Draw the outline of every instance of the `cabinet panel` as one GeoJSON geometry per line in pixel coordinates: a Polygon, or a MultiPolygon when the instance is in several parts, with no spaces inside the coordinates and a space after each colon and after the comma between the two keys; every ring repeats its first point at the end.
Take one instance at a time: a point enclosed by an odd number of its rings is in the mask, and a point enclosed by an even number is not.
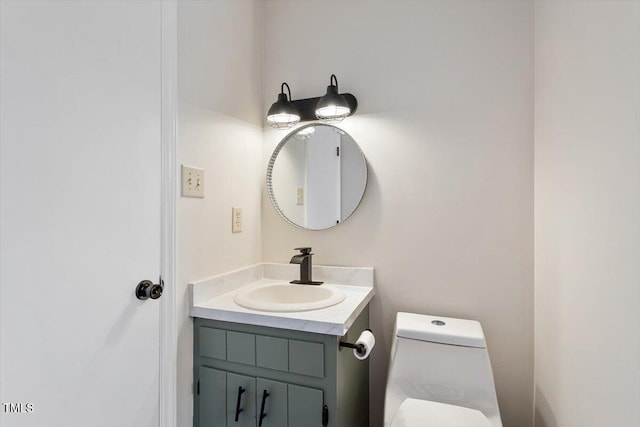
{"type": "Polygon", "coordinates": [[[257,381],[257,399],[256,403],[257,413],[257,421],[259,427],[287,427],[287,384],[280,382],[258,378],[257,381]],[[263,397],[266,390],[268,394],[264,405],[264,417],[260,420],[261,414],[263,397]]]}
{"type": "Polygon", "coordinates": [[[288,371],[288,340],[286,339],[257,335],[256,338],[256,362],[257,366],[284,371],[288,371]]]}
{"type": "Polygon", "coordinates": [[[201,366],[199,369],[200,392],[198,397],[199,401],[199,427],[227,427],[226,410],[226,372],[201,366]]]}
{"type": "Polygon", "coordinates": [[[227,331],[227,359],[228,361],[251,365],[255,365],[255,335],[251,334],[232,331],[227,331]]]}
{"type": "Polygon", "coordinates": [[[255,379],[256,378],[232,373],[227,373],[227,379],[226,400],[227,412],[226,417],[227,423],[227,427],[256,427],[256,404],[255,379]]]}
{"type": "Polygon", "coordinates": [[[194,319],[194,376],[200,379],[200,395],[194,399],[194,427],[258,427],[263,392],[266,388],[269,394],[266,400],[262,427],[322,427],[323,406],[327,405],[328,427],[369,427],[368,404],[369,376],[368,361],[355,360],[351,351],[339,351],[339,340],[351,342],[368,326],[368,308],[358,315],[346,337],[341,337],[198,318],[194,319]],[[246,389],[241,398],[241,411],[236,424],[235,413],[239,385],[246,389]]]}
{"type": "Polygon", "coordinates": [[[288,427],[322,427],[323,392],[321,390],[305,387],[289,384],[288,387],[288,418],[289,422],[288,427]]]}
{"type": "Polygon", "coordinates": [[[199,354],[204,357],[214,358],[221,360],[226,360],[226,332],[223,330],[206,327],[199,327],[199,341],[200,347],[199,354]]]}
{"type": "Polygon", "coordinates": [[[294,373],[312,376],[320,378],[324,377],[324,348],[322,343],[317,343],[293,340],[289,340],[289,371],[294,373]]]}

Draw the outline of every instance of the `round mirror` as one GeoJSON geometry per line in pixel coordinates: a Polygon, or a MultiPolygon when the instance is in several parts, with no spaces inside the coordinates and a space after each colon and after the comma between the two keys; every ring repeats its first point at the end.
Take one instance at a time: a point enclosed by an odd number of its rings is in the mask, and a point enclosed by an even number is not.
{"type": "Polygon", "coordinates": [[[344,221],[354,212],[363,197],[367,180],[367,170],[365,157],[355,140],[340,128],[330,125],[314,123],[296,129],[284,138],[275,149],[270,160],[267,172],[267,189],[273,205],[283,218],[292,224],[305,229],[314,230],[327,229],[344,221]]]}

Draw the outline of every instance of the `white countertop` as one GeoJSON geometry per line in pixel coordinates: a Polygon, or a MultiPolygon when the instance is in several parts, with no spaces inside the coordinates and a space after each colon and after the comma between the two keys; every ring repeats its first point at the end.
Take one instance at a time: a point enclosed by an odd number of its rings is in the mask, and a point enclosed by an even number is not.
{"type": "Polygon", "coordinates": [[[338,304],[322,309],[293,312],[270,312],[253,310],[240,306],[234,302],[234,296],[247,287],[251,287],[274,283],[282,283],[285,276],[294,279],[298,273],[297,266],[285,264],[257,264],[257,265],[225,274],[200,282],[190,284],[191,294],[191,316],[208,319],[263,326],[340,336],[344,336],[359,314],[363,311],[374,295],[373,284],[373,268],[363,268],[313,266],[313,279],[326,282],[322,286],[329,286],[337,288],[345,294],[345,300],[338,304]]]}

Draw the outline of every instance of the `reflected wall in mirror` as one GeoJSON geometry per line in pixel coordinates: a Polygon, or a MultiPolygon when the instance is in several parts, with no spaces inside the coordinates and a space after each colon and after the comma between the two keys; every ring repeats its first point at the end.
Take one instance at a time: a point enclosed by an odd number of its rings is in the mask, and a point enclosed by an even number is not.
{"type": "Polygon", "coordinates": [[[339,224],[348,218],[358,206],[365,191],[367,179],[367,169],[365,157],[355,140],[340,128],[330,125],[314,123],[296,129],[284,138],[275,149],[270,160],[267,172],[267,189],[271,200],[277,212],[286,220],[292,224],[308,230],[323,230],[339,224]]]}

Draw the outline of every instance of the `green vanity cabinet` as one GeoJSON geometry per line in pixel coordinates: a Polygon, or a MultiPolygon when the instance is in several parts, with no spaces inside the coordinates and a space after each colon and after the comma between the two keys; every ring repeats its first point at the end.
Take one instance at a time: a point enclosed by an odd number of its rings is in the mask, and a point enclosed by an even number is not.
{"type": "Polygon", "coordinates": [[[226,403],[226,372],[201,366],[199,369],[199,377],[197,389],[198,396],[197,397],[207,403],[200,406],[198,413],[195,415],[194,426],[200,425],[203,426],[219,427],[226,426],[227,420],[226,416],[227,412],[226,403]]]}
{"type": "Polygon", "coordinates": [[[368,427],[369,362],[355,359],[351,349],[338,347],[340,341],[354,342],[363,330],[368,328],[368,308],[365,308],[344,337],[197,318],[194,319],[194,383],[195,387],[194,412],[194,427],[368,427]]]}

